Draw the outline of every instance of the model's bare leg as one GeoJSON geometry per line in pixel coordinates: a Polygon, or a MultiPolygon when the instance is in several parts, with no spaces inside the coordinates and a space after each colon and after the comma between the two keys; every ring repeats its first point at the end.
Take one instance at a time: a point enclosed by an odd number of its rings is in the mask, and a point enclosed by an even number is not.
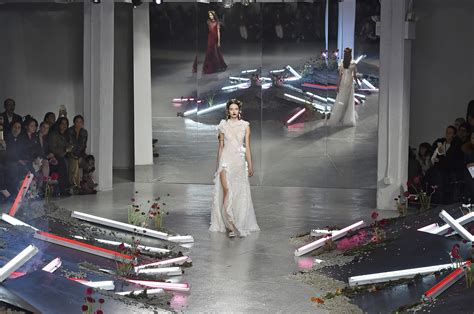
{"type": "Polygon", "coordinates": [[[229,193],[229,188],[227,182],[227,175],[225,171],[224,170],[220,172],[220,179],[223,190],[223,205],[225,218],[224,220],[226,223],[228,228],[237,236],[241,235],[240,234],[238,230],[235,226],[233,222],[233,217],[230,215],[228,206],[229,200],[228,201],[229,193]]]}

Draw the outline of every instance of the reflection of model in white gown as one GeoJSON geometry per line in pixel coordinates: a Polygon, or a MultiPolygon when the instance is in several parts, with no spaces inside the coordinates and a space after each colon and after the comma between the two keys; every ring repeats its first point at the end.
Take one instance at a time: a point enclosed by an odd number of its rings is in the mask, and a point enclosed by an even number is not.
{"type": "Polygon", "coordinates": [[[246,236],[251,232],[260,230],[256,220],[250,189],[247,165],[245,157],[245,147],[243,147],[246,130],[249,124],[247,121],[240,120],[234,121],[230,119],[228,120],[222,120],[218,126],[218,132],[224,134],[224,147],[220,159],[214,181],[213,202],[213,207],[211,213],[211,222],[210,231],[219,232],[226,232],[226,229],[232,229],[229,227],[232,223],[240,233],[241,236],[246,236]],[[228,189],[227,201],[223,205],[223,189],[220,179],[220,172],[225,170],[228,189]]]}
{"type": "Polygon", "coordinates": [[[356,66],[354,61],[351,61],[348,68],[344,68],[342,63],[340,64],[339,69],[340,80],[339,89],[330,117],[327,123],[328,125],[335,126],[339,125],[346,126],[355,126],[357,118],[357,112],[355,111],[354,100],[354,87],[353,78],[356,72],[356,66]]]}

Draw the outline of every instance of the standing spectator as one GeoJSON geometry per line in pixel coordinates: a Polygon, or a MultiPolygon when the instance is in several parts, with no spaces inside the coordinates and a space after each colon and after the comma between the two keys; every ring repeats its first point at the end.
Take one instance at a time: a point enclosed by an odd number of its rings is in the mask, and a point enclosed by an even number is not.
{"type": "Polygon", "coordinates": [[[53,154],[55,159],[57,160],[57,165],[52,165],[51,170],[53,172],[57,172],[59,175],[59,186],[60,192],[62,196],[70,196],[71,194],[69,190],[70,186],[68,172],[67,158],[67,154],[72,151],[72,147],[69,142],[67,134],[67,131],[69,123],[67,118],[62,117],[58,119],[58,126],[57,130],[53,131],[48,137],[49,147],[49,152],[53,154]]]}
{"type": "Polygon", "coordinates": [[[71,183],[74,188],[78,189],[80,186],[80,179],[79,166],[81,162],[86,155],[85,151],[86,151],[88,135],[87,131],[84,128],[84,118],[80,115],[75,115],[73,122],[75,124],[68,129],[68,133],[69,141],[73,147],[71,152],[68,156],[69,178],[71,183]]]}
{"type": "Polygon", "coordinates": [[[18,122],[22,123],[22,117],[19,115],[14,113],[15,109],[15,101],[9,98],[4,101],[4,106],[5,110],[2,114],[4,123],[3,124],[3,128],[5,135],[9,134],[10,133],[12,129],[13,123],[18,122]]]}
{"type": "Polygon", "coordinates": [[[417,160],[420,166],[423,177],[426,175],[427,171],[431,168],[432,164],[431,159],[432,153],[431,146],[430,144],[425,142],[425,143],[420,144],[419,147],[417,156],[417,160]]]}

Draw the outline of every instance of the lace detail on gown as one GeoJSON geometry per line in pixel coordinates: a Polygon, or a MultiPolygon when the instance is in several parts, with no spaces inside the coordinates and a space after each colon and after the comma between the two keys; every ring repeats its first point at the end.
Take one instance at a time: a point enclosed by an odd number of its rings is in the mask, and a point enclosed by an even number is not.
{"type": "Polygon", "coordinates": [[[224,146],[217,171],[214,178],[213,201],[213,205],[211,213],[211,222],[210,231],[221,232],[226,232],[231,223],[235,226],[242,236],[246,236],[251,232],[260,230],[256,220],[251,194],[249,181],[247,164],[245,158],[245,152],[244,141],[246,128],[250,124],[246,121],[240,120],[235,122],[230,120],[222,120],[217,127],[219,133],[224,134],[224,146]],[[224,205],[223,190],[220,175],[224,170],[228,188],[227,202],[224,205]]]}
{"type": "Polygon", "coordinates": [[[343,68],[342,62],[340,65],[339,70],[342,76],[341,81],[339,87],[339,92],[336,97],[333,109],[332,109],[330,117],[326,124],[333,126],[341,125],[344,126],[355,126],[357,118],[358,118],[354,103],[354,90],[353,75],[355,68],[355,64],[353,60],[347,69],[343,68]]]}

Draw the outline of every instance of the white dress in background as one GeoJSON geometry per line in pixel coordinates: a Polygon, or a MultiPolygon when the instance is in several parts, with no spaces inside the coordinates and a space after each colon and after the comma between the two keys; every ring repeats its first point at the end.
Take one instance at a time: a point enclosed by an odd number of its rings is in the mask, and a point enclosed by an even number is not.
{"type": "Polygon", "coordinates": [[[245,158],[245,153],[244,142],[246,130],[249,124],[247,121],[239,120],[235,121],[229,120],[222,120],[217,127],[219,133],[224,133],[224,147],[220,159],[217,172],[215,173],[213,196],[213,205],[211,213],[211,222],[210,231],[219,232],[226,232],[226,226],[229,230],[229,222],[233,223],[242,236],[246,236],[251,232],[260,230],[256,220],[250,189],[247,164],[245,158]],[[229,189],[227,203],[223,206],[223,190],[220,178],[221,171],[225,171],[226,175],[227,185],[229,189]]]}
{"type": "Polygon", "coordinates": [[[344,68],[342,63],[340,64],[339,69],[339,73],[342,75],[339,87],[339,93],[338,93],[329,119],[327,124],[331,126],[355,126],[357,118],[357,112],[355,111],[354,98],[354,87],[353,78],[356,66],[354,61],[352,61],[347,69],[344,68]]]}

